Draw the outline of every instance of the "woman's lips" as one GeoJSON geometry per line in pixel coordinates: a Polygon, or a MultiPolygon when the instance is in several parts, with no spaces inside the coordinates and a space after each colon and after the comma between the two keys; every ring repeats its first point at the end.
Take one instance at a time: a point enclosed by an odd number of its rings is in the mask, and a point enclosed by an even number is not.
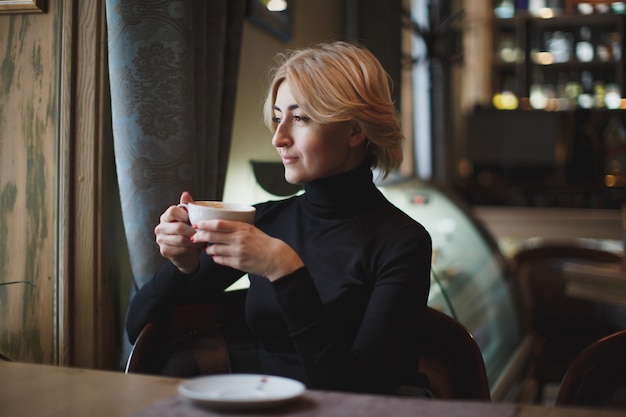
{"type": "Polygon", "coordinates": [[[281,158],[284,165],[292,164],[296,162],[298,158],[295,157],[283,156],[281,158]]]}

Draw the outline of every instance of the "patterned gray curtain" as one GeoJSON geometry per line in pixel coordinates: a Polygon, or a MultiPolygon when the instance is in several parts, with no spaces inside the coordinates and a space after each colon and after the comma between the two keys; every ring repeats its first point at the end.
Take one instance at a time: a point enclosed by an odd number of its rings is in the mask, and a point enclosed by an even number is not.
{"type": "Polygon", "coordinates": [[[181,191],[189,190],[195,198],[218,199],[222,197],[231,136],[243,19],[245,12],[245,0],[106,0],[114,146],[124,225],[128,243],[135,289],[143,285],[163,263],[154,240],[154,227],[165,208],[178,202],[181,191]]]}

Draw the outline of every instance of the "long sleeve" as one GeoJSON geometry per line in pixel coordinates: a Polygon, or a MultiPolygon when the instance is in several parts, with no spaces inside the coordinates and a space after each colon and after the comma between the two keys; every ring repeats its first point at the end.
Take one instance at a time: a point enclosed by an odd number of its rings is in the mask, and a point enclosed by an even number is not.
{"type": "Polygon", "coordinates": [[[419,326],[426,304],[429,287],[430,255],[431,241],[426,233],[415,235],[408,230],[404,240],[398,237],[395,250],[386,250],[388,259],[384,260],[368,297],[363,297],[363,291],[347,289],[327,306],[322,303],[313,279],[306,268],[275,282],[274,289],[310,387],[314,388],[393,393],[407,377],[408,364],[416,360],[419,326]]]}
{"type": "Polygon", "coordinates": [[[130,304],[126,320],[126,328],[130,343],[134,342],[145,325],[150,322],[170,313],[175,307],[182,304],[203,303],[209,302],[216,297],[227,287],[244,274],[242,272],[214,264],[209,257],[202,253],[198,270],[194,274],[188,275],[182,274],[169,260],[160,268],[152,279],[139,289],[130,304]]]}

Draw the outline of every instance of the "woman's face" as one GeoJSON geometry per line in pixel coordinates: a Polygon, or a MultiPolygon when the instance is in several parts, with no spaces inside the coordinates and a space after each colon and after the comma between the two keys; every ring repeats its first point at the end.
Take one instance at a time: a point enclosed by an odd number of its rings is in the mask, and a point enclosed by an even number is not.
{"type": "Polygon", "coordinates": [[[279,87],[274,105],[274,120],[276,128],[272,143],[280,155],[285,168],[285,177],[288,182],[294,184],[302,184],[318,179],[346,172],[357,167],[365,161],[365,136],[359,125],[355,122],[350,121],[325,124],[316,123],[310,119],[293,97],[288,82],[284,80],[279,87]]]}

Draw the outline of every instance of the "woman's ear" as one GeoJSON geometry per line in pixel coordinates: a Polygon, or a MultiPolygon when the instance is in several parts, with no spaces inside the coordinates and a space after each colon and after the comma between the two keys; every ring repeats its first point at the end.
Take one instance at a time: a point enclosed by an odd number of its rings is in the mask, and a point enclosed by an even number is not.
{"type": "Polygon", "coordinates": [[[354,121],[352,124],[352,128],[350,136],[350,140],[349,143],[351,147],[357,147],[364,143],[366,139],[366,136],[364,131],[358,122],[354,121]]]}

